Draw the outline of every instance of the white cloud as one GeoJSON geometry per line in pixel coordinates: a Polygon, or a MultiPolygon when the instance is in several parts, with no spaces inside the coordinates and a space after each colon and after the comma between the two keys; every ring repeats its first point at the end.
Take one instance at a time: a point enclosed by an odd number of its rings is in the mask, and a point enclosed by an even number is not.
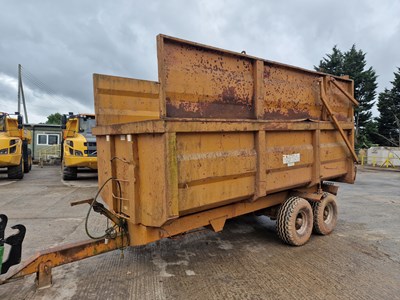
{"type": "MultiPolygon", "coordinates": [[[[367,63],[377,71],[380,91],[389,86],[400,60],[398,53],[400,46],[400,20],[397,15],[400,10],[400,2],[394,0],[382,2],[378,6],[374,0],[345,1],[341,0],[333,2],[310,0],[263,1],[259,0],[238,1],[212,0],[191,1],[177,0],[131,1],[123,0],[118,3],[92,0],[60,2],[45,0],[39,2],[3,1],[0,13],[0,72],[15,78],[17,65],[21,64],[60,95],[89,108],[93,106],[92,72],[152,80],[157,80],[156,35],[162,33],[234,51],[246,50],[248,54],[310,69],[336,45],[346,52],[353,44],[367,53],[367,63]]],[[[12,101],[17,98],[14,90],[2,82],[0,86],[0,97],[7,93],[7,107],[13,107],[12,101]]],[[[31,102],[30,113],[36,110],[42,121],[45,117],[43,109],[46,105],[38,101],[31,102]]],[[[53,104],[52,108],[63,111],[64,107],[53,104]]],[[[0,99],[4,106],[5,100],[0,99]]]]}
{"type": "MultiPolygon", "coordinates": [[[[48,115],[58,112],[62,114],[70,112],[70,111],[84,113],[93,113],[94,109],[89,107],[75,99],[59,95],[48,94],[38,89],[31,88],[30,86],[25,84],[24,89],[25,100],[28,113],[28,121],[31,123],[36,123],[45,122],[48,115]]],[[[17,90],[18,83],[17,79],[2,73],[0,73],[0,92],[6,90],[12,93],[0,93],[0,111],[11,113],[17,111],[18,105],[17,96],[18,88],[17,90]]],[[[23,106],[21,103],[21,113],[23,113],[23,106]]]]}

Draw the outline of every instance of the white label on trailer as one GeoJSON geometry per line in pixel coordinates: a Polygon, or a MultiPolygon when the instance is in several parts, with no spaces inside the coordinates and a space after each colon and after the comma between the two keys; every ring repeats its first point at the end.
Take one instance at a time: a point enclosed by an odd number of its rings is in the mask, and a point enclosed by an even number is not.
{"type": "Polygon", "coordinates": [[[296,162],[300,162],[300,153],[296,153],[296,154],[287,155],[283,155],[283,163],[286,164],[290,167],[290,166],[294,166],[296,162]]]}

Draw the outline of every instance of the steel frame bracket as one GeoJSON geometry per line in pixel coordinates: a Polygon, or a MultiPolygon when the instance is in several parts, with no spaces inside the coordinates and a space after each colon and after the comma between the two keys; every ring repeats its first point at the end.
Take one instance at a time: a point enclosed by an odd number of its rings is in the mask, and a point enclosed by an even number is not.
{"type": "Polygon", "coordinates": [[[223,216],[218,218],[210,220],[210,224],[215,232],[219,232],[222,231],[223,228],[227,219],[227,216],[223,216]]]}
{"type": "Polygon", "coordinates": [[[321,200],[324,194],[317,191],[318,192],[311,192],[299,189],[297,190],[293,190],[291,193],[292,196],[296,196],[302,198],[303,198],[312,202],[317,202],[321,200]]]}
{"type": "Polygon", "coordinates": [[[76,201],[70,203],[71,206],[73,206],[88,203],[86,204],[92,205],[93,210],[98,213],[105,216],[115,224],[122,228],[125,228],[125,219],[122,218],[117,215],[106,208],[103,204],[96,201],[92,198],[89,199],[76,201]]]}
{"type": "MultiPolygon", "coordinates": [[[[335,126],[339,131],[339,132],[345,143],[351,154],[354,161],[358,163],[358,157],[354,150],[352,145],[349,140],[334,114],[328,102],[325,89],[324,79],[320,78],[320,96],[321,100],[327,111],[335,126]]],[[[343,90],[344,89],[339,88],[349,99],[354,99],[354,100],[358,105],[358,103],[353,97],[349,98],[351,96],[343,90]]],[[[331,76],[329,79],[331,81],[336,85],[334,86],[340,87],[334,80],[333,82],[331,76]]],[[[353,104],[356,104],[353,102],[352,100],[353,104]]]]}
{"type": "Polygon", "coordinates": [[[327,192],[334,195],[337,195],[339,187],[335,185],[328,183],[322,183],[322,190],[325,192],[327,192]]]}

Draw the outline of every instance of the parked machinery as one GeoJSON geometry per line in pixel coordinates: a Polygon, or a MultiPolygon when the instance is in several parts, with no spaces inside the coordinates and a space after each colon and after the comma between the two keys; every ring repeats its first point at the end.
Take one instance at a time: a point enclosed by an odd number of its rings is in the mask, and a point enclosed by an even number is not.
{"type": "Polygon", "coordinates": [[[30,131],[25,128],[24,129],[22,116],[17,113],[15,118],[9,114],[0,111],[0,168],[7,168],[9,179],[21,179],[24,177],[24,173],[28,173],[32,167],[32,160],[31,151],[28,147],[32,140],[30,131]]]}
{"type": "Polygon", "coordinates": [[[61,126],[63,130],[62,156],[63,176],[64,180],[76,180],[79,168],[89,168],[93,170],[97,170],[97,159],[96,138],[92,133],[92,129],[96,123],[94,114],[80,114],[74,115],[72,112],[67,115],[62,115],[62,122],[61,126]]]}

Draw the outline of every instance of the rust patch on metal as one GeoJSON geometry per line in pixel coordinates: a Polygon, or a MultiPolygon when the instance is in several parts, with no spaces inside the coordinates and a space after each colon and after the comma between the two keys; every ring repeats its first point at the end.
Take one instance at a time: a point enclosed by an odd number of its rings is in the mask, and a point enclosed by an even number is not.
{"type": "Polygon", "coordinates": [[[335,118],[336,117],[338,121],[351,121],[351,117],[350,119],[347,115],[339,114],[335,114],[335,118]]]}
{"type": "Polygon", "coordinates": [[[205,102],[194,102],[182,100],[172,102],[169,97],[166,98],[167,116],[170,117],[175,117],[194,118],[198,117],[205,118],[226,118],[230,119],[245,118],[254,118],[254,109],[251,98],[249,96],[243,97],[239,96],[235,87],[228,87],[223,89],[217,99],[205,102]]]}
{"type": "Polygon", "coordinates": [[[266,111],[264,114],[264,119],[267,120],[287,120],[308,119],[315,119],[314,117],[310,115],[307,111],[303,111],[291,109],[289,109],[285,111],[281,110],[276,110],[266,111]]]}
{"type": "Polygon", "coordinates": [[[216,102],[204,102],[198,103],[186,102],[182,102],[177,106],[167,101],[166,105],[167,109],[167,116],[170,117],[193,118],[213,118],[217,119],[219,118],[234,119],[249,118],[253,118],[254,116],[253,110],[246,107],[242,105],[232,104],[215,101],[216,102]]]}
{"type": "Polygon", "coordinates": [[[268,68],[266,67],[265,66],[264,71],[263,78],[265,79],[269,79],[270,75],[270,72],[268,68]]]}
{"type": "Polygon", "coordinates": [[[239,102],[239,103],[242,102],[237,100],[241,100],[237,97],[236,91],[234,87],[228,87],[223,90],[221,95],[222,97],[222,102],[225,103],[229,103],[233,104],[239,102]]]}

